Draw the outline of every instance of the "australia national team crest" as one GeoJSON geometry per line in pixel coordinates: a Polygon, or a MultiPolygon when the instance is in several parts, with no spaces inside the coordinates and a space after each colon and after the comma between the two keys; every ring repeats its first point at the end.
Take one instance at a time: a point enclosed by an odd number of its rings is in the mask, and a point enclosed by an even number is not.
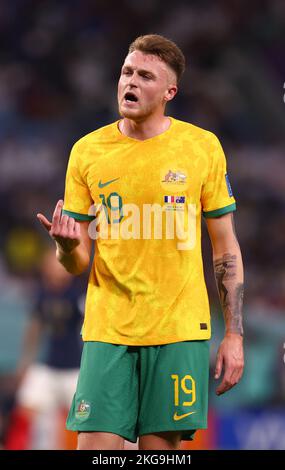
{"type": "Polygon", "coordinates": [[[161,182],[170,183],[177,183],[184,184],[186,181],[187,175],[182,172],[169,170],[165,176],[163,181],[161,182]]]}
{"type": "Polygon", "coordinates": [[[91,408],[91,407],[90,403],[84,400],[80,400],[82,401],[79,403],[75,413],[76,418],[82,420],[84,420],[88,418],[90,414],[91,408]]]}
{"type": "Polygon", "coordinates": [[[172,193],[184,191],[188,186],[188,177],[187,172],[184,168],[179,168],[170,167],[170,168],[161,170],[161,178],[160,183],[163,189],[172,193]]]}

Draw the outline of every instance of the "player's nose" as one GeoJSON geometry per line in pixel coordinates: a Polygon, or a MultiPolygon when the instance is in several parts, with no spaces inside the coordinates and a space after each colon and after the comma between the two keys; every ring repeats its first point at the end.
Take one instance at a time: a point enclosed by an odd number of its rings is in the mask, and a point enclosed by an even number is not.
{"type": "Polygon", "coordinates": [[[137,77],[135,73],[132,74],[132,75],[128,77],[128,85],[133,86],[135,86],[136,88],[137,84],[137,77]]]}

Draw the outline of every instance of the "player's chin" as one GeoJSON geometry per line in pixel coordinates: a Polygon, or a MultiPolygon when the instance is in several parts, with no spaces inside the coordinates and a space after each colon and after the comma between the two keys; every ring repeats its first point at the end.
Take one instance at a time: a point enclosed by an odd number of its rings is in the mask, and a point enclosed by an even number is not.
{"type": "Polygon", "coordinates": [[[140,109],[136,108],[128,108],[124,106],[120,106],[119,108],[119,112],[122,117],[131,119],[140,117],[142,115],[142,111],[140,109]]]}

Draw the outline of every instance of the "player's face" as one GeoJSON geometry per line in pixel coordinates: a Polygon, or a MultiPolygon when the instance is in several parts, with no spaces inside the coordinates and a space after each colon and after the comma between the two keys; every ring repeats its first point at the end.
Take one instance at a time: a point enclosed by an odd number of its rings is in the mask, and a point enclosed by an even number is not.
{"type": "Polygon", "coordinates": [[[174,97],[177,91],[176,80],[174,72],[157,56],[145,54],[140,51],[135,51],[127,56],[123,65],[118,85],[118,100],[119,112],[121,116],[137,121],[142,121],[151,115],[164,113],[165,104],[174,97]]]}

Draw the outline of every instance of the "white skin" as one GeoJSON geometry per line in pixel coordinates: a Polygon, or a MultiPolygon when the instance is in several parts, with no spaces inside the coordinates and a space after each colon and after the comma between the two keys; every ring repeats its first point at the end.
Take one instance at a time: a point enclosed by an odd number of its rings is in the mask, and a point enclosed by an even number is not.
{"type": "Polygon", "coordinates": [[[146,54],[139,51],[135,51],[127,55],[122,68],[120,78],[118,84],[118,101],[119,113],[123,118],[119,124],[120,131],[127,136],[141,140],[145,140],[161,133],[168,129],[170,125],[170,120],[164,115],[167,102],[173,99],[177,92],[177,81],[175,72],[163,61],[157,56],[150,54],[146,54]],[[125,94],[128,92],[134,93],[138,100],[137,102],[125,100],[125,94]]]}

